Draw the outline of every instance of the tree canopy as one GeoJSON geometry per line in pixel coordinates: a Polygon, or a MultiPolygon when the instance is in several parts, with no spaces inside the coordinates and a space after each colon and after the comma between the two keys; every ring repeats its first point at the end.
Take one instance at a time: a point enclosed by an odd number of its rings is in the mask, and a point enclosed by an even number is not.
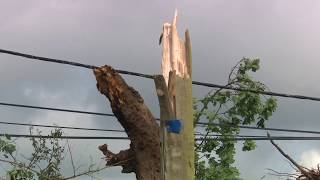
{"type": "MultiPolygon", "coordinates": [[[[203,98],[194,101],[194,122],[196,123],[200,121],[209,123],[209,125],[205,127],[201,141],[195,144],[195,152],[196,160],[195,164],[196,170],[196,179],[203,180],[236,180],[241,179],[239,169],[234,166],[236,150],[235,145],[237,141],[231,140],[240,133],[239,125],[250,125],[254,124],[258,127],[264,128],[266,121],[270,118],[277,107],[277,102],[275,98],[247,91],[235,91],[219,89],[215,91],[211,91],[203,98]],[[218,135],[223,140],[219,140],[209,135],[218,135]],[[219,123],[219,127],[210,123],[219,123]]],[[[257,91],[261,92],[266,90],[267,86],[260,82],[253,79],[250,75],[260,69],[260,59],[255,59],[243,58],[231,69],[226,86],[231,87],[257,91]]],[[[255,141],[247,140],[243,142],[242,151],[250,151],[256,148],[255,141]]]]}

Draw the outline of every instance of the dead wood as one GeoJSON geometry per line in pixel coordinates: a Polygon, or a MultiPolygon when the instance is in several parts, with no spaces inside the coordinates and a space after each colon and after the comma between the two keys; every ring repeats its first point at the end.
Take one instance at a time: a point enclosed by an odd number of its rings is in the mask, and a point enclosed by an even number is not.
{"type": "MultiPolygon", "coordinates": [[[[320,180],[320,171],[319,164],[317,169],[311,169],[311,170],[298,164],[297,162],[282,150],[270,137],[271,137],[269,133],[270,132],[267,132],[267,136],[268,136],[270,141],[275,148],[287,159],[299,170],[300,174],[297,174],[296,176],[296,180],[320,180]]],[[[279,173],[279,175],[283,174],[284,173],[279,173]]],[[[292,176],[292,174],[289,175],[292,176]]]]}
{"type": "Polygon", "coordinates": [[[160,131],[159,126],[148,108],[144,103],[143,99],[136,90],[126,84],[122,77],[113,69],[109,66],[102,66],[104,67],[94,69],[94,74],[97,81],[97,87],[101,94],[105,95],[109,99],[112,110],[119,122],[125,130],[131,142],[130,149],[121,151],[117,154],[110,152],[105,144],[99,147],[99,148],[105,155],[108,161],[107,164],[113,164],[130,157],[134,157],[125,164],[120,164],[123,168],[123,172],[126,173],[134,172],[138,180],[160,180],[160,137],[159,133],[160,131]]]}

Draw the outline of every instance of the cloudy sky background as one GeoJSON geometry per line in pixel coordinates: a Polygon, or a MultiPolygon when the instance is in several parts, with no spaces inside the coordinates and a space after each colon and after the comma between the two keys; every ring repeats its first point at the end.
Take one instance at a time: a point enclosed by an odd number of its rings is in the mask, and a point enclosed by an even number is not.
{"type": "MultiPolygon", "coordinates": [[[[224,84],[231,67],[242,57],[260,57],[262,69],[255,74],[255,78],[267,84],[272,91],[319,96],[320,86],[318,82],[318,75],[320,52],[320,24],[320,2],[315,0],[302,1],[288,0],[277,1],[273,0],[258,1],[250,0],[227,1],[223,0],[183,1],[148,1],[144,0],[130,1],[75,0],[63,1],[46,1],[36,0],[22,1],[12,0],[10,1],[0,1],[0,48],[54,58],[72,60],[77,62],[95,65],[109,64],[115,68],[150,74],[161,73],[161,51],[158,40],[164,22],[171,21],[176,7],[180,12],[179,27],[181,35],[186,28],[190,29],[193,51],[193,72],[194,80],[224,84]]],[[[97,91],[93,74],[90,70],[51,63],[28,61],[23,58],[0,54],[0,101],[6,102],[111,113],[108,101],[97,91]]],[[[5,107],[0,107],[1,121],[6,121],[95,128],[121,128],[114,118],[5,107]]],[[[267,125],[271,127],[311,130],[319,130],[320,123],[318,117],[319,102],[279,98],[279,108],[267,125]]],[[[238,152],[236,165],[240,168],[243,179],[254,180],[259,179],[268,172],[266,168],[287,172],[292,171],[286,160],[267,142],[258,142],[258,148],[252,152],[238,152]]],[[[70,140],[76,165],[84,165],[90,161],[90,156],[97,163],[101,162],[102,154],[96,149],[99,144],[108,143],[115,152],[128,147],[128,142],[122,141],[100,140],[94,141],[70,140]]],[[[297,161],[307,166],[313,166],[320,161],[320,144],[316,141],[282,141],[277,143],[297,161]]],[[[127,83],[138,90],[156,117],[160,115],[153,82],[147,79],[125,76],[127,83]]],[[[134,178],[133,174],[125,175],[120,173],[121,168],[111,168],[98,175],[104,179],[130,180],[134,178]]],[[[28,127],[17,127],[0,125],[0,132],[5,133],[28,133],[28,127]]],[[[66,135],[85,135],[89,136],[108,135],[117,136],[121,134],[65,130],[66,135]]],[[[20,153],[26,154],[30,153],[30,146],[26,140],[18,140],[20,153]]],[[[194,96],[199,97],[211,89],[194,86],[194,96]]],[[[70,175],[70,163],[66,156],[65,172],[70,175]]],[[[246,131],[243,133],[265,135],[262,131],[246,131]]],[[[273,132],[274,135],[289,135],[289,134],[273,132]]],[[[267,176],[263,179],[278,179],[272,176],[267,176]]],[[[43,128],[44,133],[49,131],[43,128]]]]}

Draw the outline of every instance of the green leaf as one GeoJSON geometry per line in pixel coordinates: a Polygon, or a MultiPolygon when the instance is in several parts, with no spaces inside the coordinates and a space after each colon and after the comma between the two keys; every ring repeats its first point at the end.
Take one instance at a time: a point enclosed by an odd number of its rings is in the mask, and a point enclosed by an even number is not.
{"type": "MultiPolygon", "coordinates": [[[[262,97],[262,95],[250,92],[240,91],[242,92],[219,89],[216,92],[205,97],[194,106],[194,122],[200,120],[205,120],[208,122],[218,122],[224,126],[209,126],[205,128],[206,133],[220,135],[221,138],[232,138],[240,133],[240,128],[228,126],[231,124],[237,126],[243,124],[248,125],[255,124],[259,127],[265,127],[265,122],[270,118],[277,108],[277,103],[274,98],[262,97]]],[[[233,165],[235,161],[235,145],[236,141],[218,141],[213,138],[208,138],[204,143],[197,147],[196,157],[196,180],[209,180],[213,179],[222,180],[236,180],[240,179],[240,171],[235,167],[233,165]]],[[[262,83],[251,78],[251,73],[260,69],[260,59],[255,59],[243,58],[232,70],[228,82],[228,86],[233,87],[257,91],[264,91],[268,88],[262,83]]],[[[245,141],[242,148],[243,151],[250,151],[256,148],[256,145],[254,141],[245,141]]]]}
{"type": "Polygon", "coordinates": [[[250,140],[246,140],[243,144],[242,150],[245,151],[250,151],[255,149],[256,147],[256,143],[254,141],[250,140]]]}
{"type": "Polygon", "coordinates": [[[8,139],[6,140],[11,140],[11,137],[7,134],[3,135],[8,139]]]}

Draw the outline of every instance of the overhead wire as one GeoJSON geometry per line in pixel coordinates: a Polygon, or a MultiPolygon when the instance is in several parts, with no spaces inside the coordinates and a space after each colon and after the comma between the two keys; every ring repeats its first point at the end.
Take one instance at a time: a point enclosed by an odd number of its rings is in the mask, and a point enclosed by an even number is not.
{"type": "MultiPolygon", "coordinates": [[[[55,108],[51,107],[38,106],[30,105],[20,104],[14,103],[0,102],[0,105],[5,106],[17,107],[24,108],[36,109],[45,110],[56,111],[72,113],[76,113],[92,115],[107,116],[111,117],[115,117],[115,115],[111,113],[103,113],[97,112],[85,111],[70,109],[55,108]]],[[[161,120],[158,118],[156,118],[157,121],[161,120]]]]}
{"type": "MultiPolygon", "coordinates": [[[[89,69],[95,69],[99,67],[92,65],[91,65],[75,62],[63,60],[51,58],[44,57],[27,54],[13,51],[8,50],[0,49],[0,53],[8,54],[22,57],[30,59],[42,61],[51,62],[68,65],[81,67],[89,69]]],[[[122,70],[116,70],[118,73],[130,75],[142,77],[146,78],[153,79],[153,77],[154,76],[145,74],[134,72],[122,70]]]]}
{"type": "MultiPolygon", "coordinates": [[[[236,137],[245,137],[249,138],[249,137],[251,138],[262,137],[266,137],[268,136],[256,135],[238,135],[240,134],[236,135],[229,135],[213,134],[207,134],[199,133],[195,133],[195,136],[199,136],[202,137],[200,136],[207,137],[219,137],[223,136],[236,137]]],[[[206,137],[205,139],[207,139],[206,137]]]]}
{"type": "MultiPolygon", "coordinates": [[[[46,135],[48,136],[42,135],[37,135],[17,134],[0,134],[0,136],[8,137],[23,138],[48,138],[67,139],[83,139],[110,140],[131,140],[127,137],[122,137],[116,136],[118,137],[112,136],[56,136],[46,135]]],[[[303,137],[283,136],[278,136],[266,137],[268,136],[262,137],[234,137],[230,138],[218,137],[217,135],[217,138],[208,138],[205,140],[225,141],[238,141],[253,140],[257,141],[282,140],[290,141],[295,140],[309,140],[307,141],[314,140],[320,140],[320,137],[303,137]]],[[[202,138],[195,138],[195,141],[201,141],[204,139],[202,138]]]]}
{"type": "Polygon", "coordinates": [[[96,140],[100,139],[117,140],[129,140],[129,138],[128,137],[124,137],[102,136],[56,136],[46,135],[48,136],[42,135],[36,135],[18,134],[0,134],[0,136],[10,137],[23,138],[49,138],[66,139],[98,139],[96,140]]]}
{"type": "MultiPolygon", "coordinates": [[[[250,126],[238,125],[237,126],[230,124],[222,124],[210,122],[198,122],[195,124],[203,126],[213,125],[216,126],[222,126],[238,127],[244,129],[264,130],[265,131],[269,130],[270,131],[292,132],[297,133],[303,133],[316,134],[320,134],[320,131],[302,130],[292,129],[272,128],[263,128],[250,126]]],[[[105,113],[93,112],[76,110],[66,109],[62,109],[49,107],[37,106],[26,105],[20,104],[8,103],[4,102],[0,102],[0,105],[7,106],[19,107],[24,108],[28,108],[44,110],[58,111],[76,113],[86,114],[97,115],[106,116],[115,117],[115,115],[110,113],[105,113]]],[[[159,120],[159,118],[156,118],[156,120],[159,120]]]]}
{"type": "MultiPolygon", "coordinates": [[[[238,91],[245,91],[249,92],[262,94],[274,96],[292,98],[299,99],[303,99],[316,101],[320,101],[320,98],[316,97],[306,96],[300,95],[296,95],[266,91],[258,91],[247,89],[236,88],[228,86],[202,82],[196,81],[192,81],[193,84],[203,86],[217,88],[228,89],[238,91]]],[[[57,63],[64,64],[92,69],[99,68],[96,66],[68,61],[50,58],[38,56],[12,51],[0,49],[0,53],[4,53],[27,58],[31,59],[57,63]]],[[[36,106],[22,105],[13,104],[9,103],[0,103],[0,105],[14,106],[28,108],[41,109],[58,111],[78,113],[87,114],[107,116],[115,116],[112,114],[104,113],[100,113],[84,111],[72,110],[68,109],[52,108],[36,106]]],[[[260,130],[281,131],[288,132],[307,133],[320,134],[320,132],[314,131],[299,130],[291,129],[269,128],[262,128],[247,126],[241,126],[240,124],[239,128],[252,129],[260,130]]],[[[154,76],[146,74],[128,71],[122,70],[115,70],[119,73],[153,79],[154,76]]],[[[204,125],[210,125],[208,124],[217,125],[222,125],[217,123],[208,123],[200,122],[197,124],[204,125]]],[[[76,128],[74,127],[65,127],[68,128],[76,128]]]]}
{"type": "Polygon", "coordinates": [[[197,81],[193,81],[191,82],[195,85],[199,85],[203,86],[216,88],[227,89],[236,91],[247,92],[251,92],[251,93],[267,95],[279,97],[291,98],[298,99],[316,101],[320,101],[320,99],[319,97],[315,97],[300,95],[291,94],[281,93],[269,91],[259,91],[255,90],[238,88],[229,86],[215,84],[202,82],[197,81]]]}
{"type": "MultiPolygon", "coordinates": [[[[0,121],[0,124],[11,125],[23,126],[38,127],[52,128],[65,129],[81,130],[92,131],[97,131],[114,132],[118,132],[125,133],[125,131],[124,130],[110,129],[92,128],[87,128],[75,127],[67,126],[49,125],[36,124],[28,123],[22,123],[10,122],[6,122],[0,121]]],[[[241,137],[267,137],[265,136],[247,135],[236,135],[234,136],[241,137]]],[[[212,136],[223,136],[219,134],[208,134],[207,136],[211,137],[212,136]]],[[[205,134],[199,133],[195,133],[195,136],[205,136],[205,134]]]]}
{"type": "MultiPolygon", "coordinates": [[[[302,140],[309,140],[307,141],[314,140],[320,140],[320,137],[303,137],[285,136],[273,136],[270,138],[266,136],[267,137],[244,137],[226,138],[219,137],[217,138],[211,138],[212,140],[227,141],[241,141],[252,140],[257,141],[274,140],[284,140],[288,141],[297,140],[301,141],[302,140]]],[[[196,141],[202,141],[204,138],[197,138],[196,141]]],[[[208,140],[210,140],[210,138],[206,138],[208,140]]]]}
{"type": "MultiPolygon", "coordinates": [[[[192,81],[192,84],[197,85],[209,87],[226,89],[238,91],[242,91],[255,93],[260,94],[269,95],[273,96],[290,98],[299,99],[309,100],[316,101],[320,101],[320,97],[315,97],[300,95],[273,92],[269,91],[259,91],[248,89],[238,88],[210,83],[197,81],[192,81]]],[[[8,50],[0,49],[0,53],[8,54],[22,57],[35,60],[64,64],[81,67],[89,69],[94,69],[99,67],[92,65],[91,65],[75,62],[64,60],[57,59],[38,56],[8,50]]],[[[150,79],[154,79],[154,76],[152,75],[141,73],[129,71],[121,70],[115,70],[119,73],[123,74],[130,75],[147,78],[150,79]]]]}
{"type": "Polygon", "coordinates": [[[238,125],[226,124],[222,124],[210,122],[198,122],[197,125],[202,125],[206,126],[210,125],[217,126],[223,126],[236,127],[244,129],[262,130],[267,131],[275,131],[286,132],[303,133],[316,134],[320,134],[320,131],[303,130],[291,129],[274,128],[265,128],[250,126],[238,125]]]}
{"type": "MultiPolygon", "coordinates": [[[[90,128],[72,127],[68,126],[64,126],[48,125],[44,125],[27,123],[23,123],[7,122],[0,121],[0,124],[13,125],[27,126],[34,127],[42,127],[51,128],[66,129],[83,130],[94,131],[98,131],[115,132],[119,132],[123,133],[126,131],[122,130],[110,129],[90,128]]],[[[266,138],[267,136],[248,135],[235,135],[236,137],[245,138],[266,138]]],[[[208,137],[220,137],[223,135],[217,134],[209,134],[208,137]]],[[[195,136],[205,136],[205,134],[197,133],[196,132],[195,136]]],[[[320,132],[315,132],[315,134],[319,134],[320,132]]],[[[289,137],[289,136],[287,136],[285,137],[289,137]]],[[[1,137],[1,133],[0,135],[1,137]]],[[[283,138],[282,136],[281,138],[283,138]]]]}
{"type": "Polygon", "coordinates": [[[68,109],[54,108],[50,107],[36,106],[20,104],[10,103],[0,102],[0,105],[7,106],[20,107],[24,108],[39,109],[46,110],[57,111],[66,112],[77,113],[93,115],[105,116],[109,116],[114,117],[114,114],[110,113],[104,113],[94,112],[84,111],[68,109]]]}
{"type": "Polygon", "coordinates": [[[87,128],[77,127],[65,126],[49,125],[36,124],[28,123],[22,123],[10,122],[6,122],[0,121],[0,124],[11,125],[23,126],[38,127],[52,128],[65,129],[81,130],[92,131],[97,131],[114,132],[121,132],[121,133],[125,132],[124,130],[110,129],[93,128],[87,128]]]}

